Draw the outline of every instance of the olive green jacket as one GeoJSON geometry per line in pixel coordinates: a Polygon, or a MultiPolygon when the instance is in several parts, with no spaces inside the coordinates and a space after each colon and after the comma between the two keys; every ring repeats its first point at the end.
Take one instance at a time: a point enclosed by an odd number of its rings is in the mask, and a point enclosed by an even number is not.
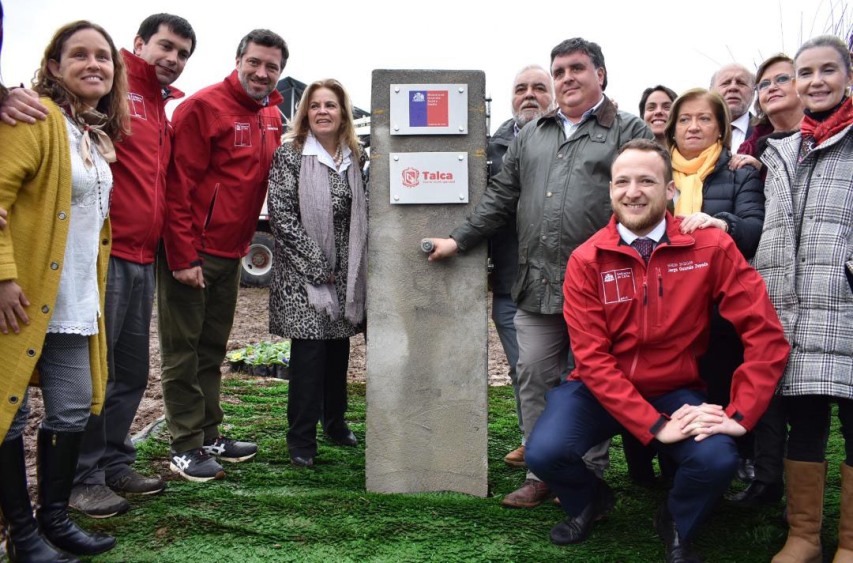
{"type": "Polygon", "coordinates": [[[600,107],[578,127],[570,139],[566,139],[562,123],[554,111],[525,126],[507,150],[501,172],[492,178],[482,198],[466,221],[450,234],[463,252],[499,230],[515,212],[519,245],[519,268],[511,294],[519,308],[529,312],[545,314],[562,314],[563,301],[562,288],[568,258],[574,249],[607,224],[612,213],[609,195],[610,169],[620,147],[634,138],[654,139],[652,134],[641,118],[619,111],[606,96],[600,107]]]}

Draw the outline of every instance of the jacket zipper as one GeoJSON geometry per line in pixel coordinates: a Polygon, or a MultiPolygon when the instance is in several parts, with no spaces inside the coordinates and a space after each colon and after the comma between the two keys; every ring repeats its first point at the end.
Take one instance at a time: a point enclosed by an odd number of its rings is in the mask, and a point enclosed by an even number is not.
{"type": "Polygon", "coordinates": [[[216,183],[213,194],[205,221],[202,229],[201,238],[201,244],[202,248],[206,248],[206,234],[208,227],[211,223],[214,209],[220,186],[220,183],[216,183]]]}
{"type": "MultiPolygon", "coordinates": [[[[266,161],[267,157],[266,144],[266,132],[262,117],[259,113],[258,118],[258,126],[261,139],[261,148],[260,159],[262,166],[259,167],[259,172],[264,169],[269,170],[270,166],[266,161]]],[[[259,182],[261,179],[259,177],[259,182]]]]}
{"type": "Polygon", "coordinates": [[[640,341],[635,352],[628,377],[629,380],[633,381],[641,350],[642,344],[645,340],[647,325],[647,310],[648,296],[647,277],[644,271],[643,280],[643,313],[642,317],[643,319],[641,327],[640,341]]]}
{"type": "Polygon", "coordinates": [[[662,304],[664,292],[663,285],[663,280],[661,271],[659,267],[656,267],[657,278],[658,284],[658,297],[656,305],[657,324],[659,327],[662,323],[661,317],[662,315],[662,304]]]}

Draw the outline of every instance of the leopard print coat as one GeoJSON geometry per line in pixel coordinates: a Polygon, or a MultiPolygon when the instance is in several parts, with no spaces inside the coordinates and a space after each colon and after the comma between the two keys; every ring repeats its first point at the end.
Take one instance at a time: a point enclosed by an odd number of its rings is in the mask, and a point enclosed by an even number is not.
{"type": "MultiPolygon", "coordinates": [[[[298,186],[302,155],[290,142],[279,147],[274,156],[269,178],[268,208],[275,242],[273,278],[270,287],[270,332],[283,337],[312,340],[348,338],[364,330],[364,325],[354,326],[344,318],[343,309],[339,320],[333,320],[327,315],[318,311],[309,303],[305,283],[320,284],[329,278],[330,270],[328,262],[317,244],[306,232],[301,222],[299,207],[298,186]]],[[[341,308],[345,308],[348,265],[349,235],[352,194],[346,175],[340,175],[328,168],[333,210],[333,221],[337,262],[334,273],[335,287],[341,308]]],[[[363,171],[366,158],[363,154],[359,164],[363,171]]],[[[364,185],[367,190],[367,181],[364,177],[364,185]]]]}

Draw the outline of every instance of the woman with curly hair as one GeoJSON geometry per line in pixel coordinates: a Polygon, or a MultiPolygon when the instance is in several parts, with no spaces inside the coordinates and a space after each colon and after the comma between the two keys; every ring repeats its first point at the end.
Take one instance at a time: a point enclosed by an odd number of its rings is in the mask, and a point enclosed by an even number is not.
{"type": "Polygon", "coordinates": [[[0,506],[9,529],[7,552],[11,561],[77,561],[72,555],[89,556],[107,551],[116,544],[112,536],[84,531],[68,518],[68,503],[82,437],[90,412],[100,412],[107,379],[105,333],[103,324],[104,288],[110,247],[109,206],[113,179],[109,165],[115,158],[114,142],[128,130],[126,71],[114,43],[104,29],[88,21],[77,21],[61,27],[49,42],[32,87],[49,110],[47,119],[31,125],[0,125],[0,207],[8,210],[8,225],[0,233],[0,346],[6,365],[0,380],[0,506]],[[28,416],[28,385],[39,384],[44,401],[45,416],[38,431],[38,510],[34,519],[28,492],[22,439],[28,416]]]}

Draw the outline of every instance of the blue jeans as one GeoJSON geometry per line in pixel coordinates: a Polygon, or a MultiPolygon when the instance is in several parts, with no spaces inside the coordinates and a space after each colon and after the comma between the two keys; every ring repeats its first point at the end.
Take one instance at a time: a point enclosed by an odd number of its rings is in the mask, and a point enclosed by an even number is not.
{"type": "MultiPolygon", "coordinates": [[[[623,431],[622,427],[610,413],[606,411],[582,382],[573,380],[565,382],[548,393],[546,407],[529,438],[525,455],[528,466],[556,493],[566,514],[571,517],[578,516],[592,500],[596,487],[596,477],[583,463],[583,455],[593,446],[623,431]]],[[[739,459],[735,442],[729,435],[712,435],[699,443],[690,438],[671,444],[664,444],[653,440],[652,445],[675,461],[678,466],[667,503],[680,536],[689,541],[728,486],[736,471],[739,459]]],[[[648,400],[659,412],[670,414],[685,404],[698,405],[706,400],[700,391],[681,389],[648,400]]]]}
{"type": "Polygon", "coordinates": [[[509,365],[509,376],[512,385],[516,403],[516,410],[520,430],[523,435],[522,415],[516,366],[519,352],[514,318],[516,313],[516,305],[509,294],[493,293],[492,318],[494,323],[509,365]]]}

